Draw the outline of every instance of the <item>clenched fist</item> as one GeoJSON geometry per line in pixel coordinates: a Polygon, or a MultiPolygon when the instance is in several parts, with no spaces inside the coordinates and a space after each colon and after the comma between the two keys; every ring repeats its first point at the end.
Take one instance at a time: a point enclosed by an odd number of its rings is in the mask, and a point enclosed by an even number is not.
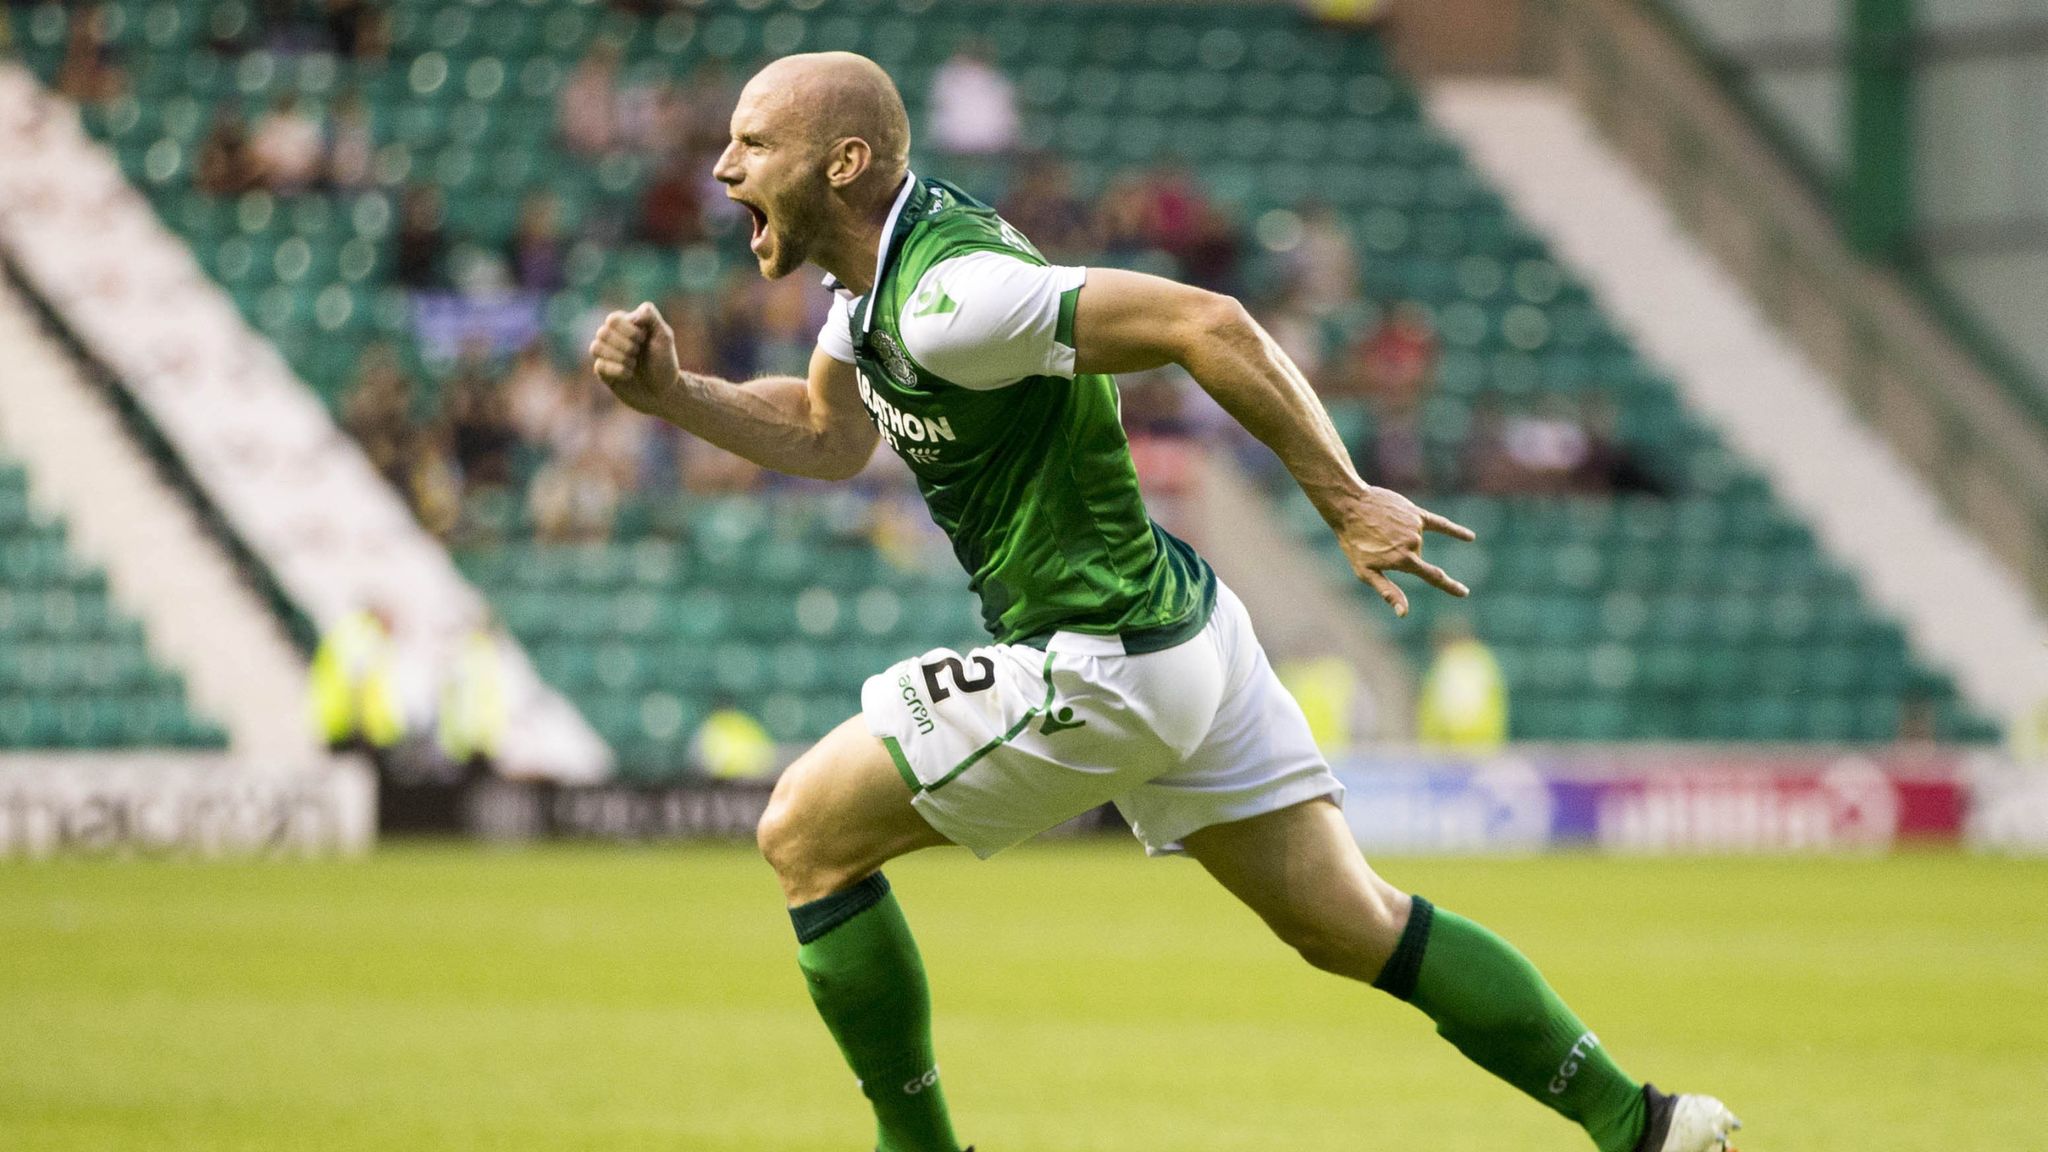
{"type": "Polygon", "coordinates": [[[610,312],[589,347],[594,373],[623,402],[638,411],[655,414],[674,386],[679,374],[673,330],[653,304],[644,302],[631,312],[610,312]]]}

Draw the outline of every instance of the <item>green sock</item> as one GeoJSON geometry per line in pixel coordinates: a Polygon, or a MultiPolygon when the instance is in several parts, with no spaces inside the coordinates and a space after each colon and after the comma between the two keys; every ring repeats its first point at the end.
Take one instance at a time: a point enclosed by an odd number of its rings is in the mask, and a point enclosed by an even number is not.
{"type": "Polygon", "coordinates": [[[1436,1022],[1439,1034],[1475,1063],[1533,1098],[1582,1126],[1602,1152],[1631,1152],[1645,1127],[1645,1106],[1639,1084],[1625,1075],[1524,956],[1495,933],[1415,896],[1410,921],[1375,986],[1413,1004],[1436,1022]]]}
{"type": "Polygon", "coordinates": [[[877,1119],[879,1152],[959,1152],[938,1078],[930,1026],[930,999],[922,962],[905,917],[882,874],[876,873],[852,888],[790,910],[800,945],[798,956],[812,998],[872,1106],[877,1119]]]}

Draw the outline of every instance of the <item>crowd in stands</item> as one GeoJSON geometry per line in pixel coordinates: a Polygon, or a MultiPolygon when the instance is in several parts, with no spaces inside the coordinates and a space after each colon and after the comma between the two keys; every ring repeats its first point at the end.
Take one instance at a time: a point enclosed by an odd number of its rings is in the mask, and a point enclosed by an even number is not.
{"type": "MultiPolygon", "coordinates": [[[[1248,224],[1204,192],[1197,174],[1172,163],[1122,173],[1085,195],[1058,158],[1020,153],[1016,90],[985,48],[970,42],[933,73],[918,125],[942,161],[959,161],[1002,192],[999,209],[1054,262],[1110,264],[1149,270],[1243,298],[1331,405],[1362,416],[1341,426],[1364,474],[1375,482],[1417,492],[1580,493],[1660,491],[1661,482],[1620,444],[1609,402],[1548,397],[1513,407],[1480,399],[1450,468],[1424,432],[1440,348],[1428,308],[1361,297],[1362,254],[1342,216],[1313,201],[1248,224]]],[[[764,283],[744,255],[744,231],[711,172],[746,70],[712,61],[681,78],[626,68],[618,45],[599,39],[558,87],[552,139],[577,164],[630,154],[649,174],[630,200],[572,220],[544,181],[523,197],[509,240],[485,246],[452,231],[446,194],[429,181],[392,184],[378,172],[379,137],[361,94],[345,88],[316,114],[288,92],[252,114],[222,105],[194,160],[197,186],[224,198],[262,189],[276,196],[389,187],[397,199],[389,265],[396,283],[417,294],[560,300],[578,250],[722,250],[724,273],[708,288],[657,301],[675,329],[681,362],[731,378],[803,373],[829,300],[808,274],[764,283]]],[[[521,518],[545,539],[603,538],[622,502],[637,492],[744,490],[787,481],[624,409],[587,375],[573,330],[593,330],[605,310],[637,304],[630,284],[609,283],[569,330],[465,334],[438,357],[389,341],[368,346],[342,403],[342,421],[431,529],[446,536],[494,532],[521,518]]],[[[261,0],[245,19],[214,19],[207,42],[215,53],[327,51],[374,64],[392,47],[387,13],[372,0],[261,0]]],[[[1265,459],[1189,380],[1161,373],[1125,381],[1125,414],[1142,468],[1170,481],[1186,454],[1220,446],[1265,459]]],[[[60,86],[81,103],[105,102],[127,91],[122,61],[105,39],[102,8],[74,21],[60,86]]],[[[904,475],[885,460],[870,471],[874,490],[902,492],[904,475]]]]}

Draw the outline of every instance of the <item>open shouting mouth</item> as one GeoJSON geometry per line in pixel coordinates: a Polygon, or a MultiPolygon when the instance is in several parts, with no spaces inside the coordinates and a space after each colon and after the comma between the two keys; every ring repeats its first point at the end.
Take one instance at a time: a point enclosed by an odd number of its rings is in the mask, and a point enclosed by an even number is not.
{"type": "Polygon", "coordinates": [[[748,211],[752,228],[749,249],[758,253],[762,241],[767,234],[768,218],[766,211],[755,204],[735,197],[736,201],[748,211]]]}

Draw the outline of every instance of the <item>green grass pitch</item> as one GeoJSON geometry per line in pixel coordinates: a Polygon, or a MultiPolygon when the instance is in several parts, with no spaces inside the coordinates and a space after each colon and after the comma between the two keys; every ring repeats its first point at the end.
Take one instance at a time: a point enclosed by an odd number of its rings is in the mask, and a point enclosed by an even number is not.
{"type": "MultiPolygon", "coordinates": [[[[741,847],[488,849],[399,846],[357,862],[254,864],[62,863],[0,866],[0,1147],[15,1152],[382,1150],[861,1152],[871,1146],[865,1113],[794,972],[790,934],[767,870],[741,847]]],[[[2048,864],[1910,854],[1886,860],[1400,860],[1383,862],[1388,876],[1498,928],[1530,953],[1630,1069],[1673,1087],[1721,1092],[1749,1122],[1746,1152],[2048,1148],[2048,864]]],[[[1088,842],[1028,848],[983,865],[960,854],[927,854],[891,868],[933,973],[942,1066],[963,1135],[988,1152],[1334,1152],[1353,1149],[1572,1150],[1589,1147],[1574,1130],[1464,1064],[1411,1009],[1302,966],[1187,861],[1144,861],[1130,846],[1088,842]]]]}

